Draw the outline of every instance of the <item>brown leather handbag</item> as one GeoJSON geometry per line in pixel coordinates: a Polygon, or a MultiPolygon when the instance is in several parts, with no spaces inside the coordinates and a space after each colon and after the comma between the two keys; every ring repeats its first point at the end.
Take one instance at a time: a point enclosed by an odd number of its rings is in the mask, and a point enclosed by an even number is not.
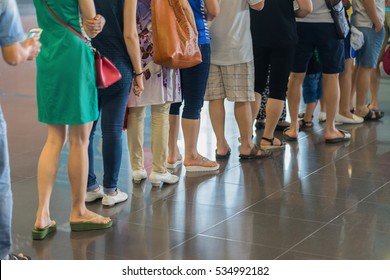
{"type": "Polygon", "coordinates": [[[153,44],[154,53],[153,57],[155,63],[170,68],[177,68],[179,69],[192,67],[202,62],[201,53],[198,44],[198,34],[192,10],[187,0],[151,0],[153,44]]]}

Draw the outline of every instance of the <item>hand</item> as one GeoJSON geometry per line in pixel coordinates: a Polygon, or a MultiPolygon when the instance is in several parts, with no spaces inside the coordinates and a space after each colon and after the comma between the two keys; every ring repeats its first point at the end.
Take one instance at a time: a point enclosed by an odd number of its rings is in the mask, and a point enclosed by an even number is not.
{"type": "Polygon", "coordinates": [[[374,24],[375,28],[375,32],[377,32],[377,33],[381,31],[383,27],[383,24],[380,22],[376,24],[374,24]]]}
{"type": "Polygon", "coordinates": [[[83,26],[86,33],[90,38],[93,38],[97,36],[102,30],[105,24],[105,19],[104,17],[100,15],[96,15],[94,18],[85,20],[83,22],[83,26]]]}
{"type": "MultiPolygon", "coordinates": [[[[347,9],[351,8],[352,4],[351,4],[350,0],[343,0],[343,4],[346,10],[349,10],[347,9]]],[[[390,0],[387,0],[389,1],[390,1],[390,0]]]]}
{"type": "Polygon", "coordinates": [[[143,74],[141,75],[135,76],[133,80],[133,91],[136,96],[140,96],[142,93],[144,89],[143,80],[143,74]]]}
{"type": "Polygon", "coordinates": [[[27,60],[33,60],[37,57],[40,52],[41,44],[39,41],[39,37],[38,35],[27,39],[24,41],[23,41],[22,45],[28,52],[27,60]]]}

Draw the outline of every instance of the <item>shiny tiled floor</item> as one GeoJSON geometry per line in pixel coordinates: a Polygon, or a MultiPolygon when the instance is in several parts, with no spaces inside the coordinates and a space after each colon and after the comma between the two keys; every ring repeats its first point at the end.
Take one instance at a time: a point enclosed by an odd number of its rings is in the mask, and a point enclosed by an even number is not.
{"type": "MultiPolygon", "coordinates": [[[[334,259],[363,259],[390,260],[390,132],[390,96],[390,79],[383,79],[381,91],[382,107],[385,111],[385,117],[382,121],[342,127],[352,132],[352,141],[346,144],[326,145],[321,137],[323,126],[317,123],[311,131],[300,132],[298,143],[288,145],[285,151],[275,153],[271,159],[242,162],[238,159],[238,130],[235,124],[231,104],[228,107],[228,139],[233,151],[229,160],[221,162],[220,173],[191,176],[181,168],[177,172],[181,179],[177,185],[152,188],[148,181],[136,186],[131,181],[126,142],[119,184],[122,190],[129,193],[129,201],[111,208],[105,208],[98,202],[88,204],[89,208],[102,214],[111,216],[115,222],[112,230],[78,233],[70,232],[68,217],[70,206],[70,193],[66,170],[66,146],[61,158],[56,187],[52,199],[52,216],[59,225],[58,232],[42,241],[32,241],[31,234],[37,203],[36,169],[38,157],[46,136],[46,127],[36,121],[35,86],[35,70],[33,62],[13,69],[0,61],[0,100],[7,119],[14,199],[14,251],[22,251],[36,259],[66,260],[71,259],[281,259],[289,260],[334,259]]],[[[199,147],[202,153],[210,158],[214,157],[215,141],[209,120],[206,105],[203,115],[199,147]]],[[[36,25],[30,4],[21,5],[26,30],[36,25]]],[[[102,144],[96,141],[98,156],[96,167],[101,178],[102,168],[100,152],[102,144]]],[[[145,147],[149,173],[151,155],[147,143],[145,147]]],[[[182,139],[179,144],[183,147],[182,139]]]]}

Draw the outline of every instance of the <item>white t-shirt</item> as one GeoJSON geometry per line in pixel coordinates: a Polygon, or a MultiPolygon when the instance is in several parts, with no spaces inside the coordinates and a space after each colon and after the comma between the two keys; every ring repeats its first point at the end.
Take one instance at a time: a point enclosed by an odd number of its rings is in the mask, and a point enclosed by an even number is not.
{"type": "Polygon", "coordinates": [[[325,0],[312,0],[313,9],[312,13],[308,14],[306,17],[302,18],[296,18],[297,23],[298,22],[319,23],[332,23],[334,22],[332,18],[329,10],[327,7],[325,0]]]}
{"type": "Polygon", "coordinates": [[[252,38],[250,31],[250,17],[249,10],[250,6],[258,3],[264,0],[224,0],[220,2],[220,14],[213,21],[209,31],[211,40],[211,63],[218,65],[230,65],[250,62],[253,58],[252,38]]]}
{"type": "MultiPolygon", "coordinates": [[[[368,15],[364,7],[363,2],[362,0],[355,0],[352,2],[353,8],[353,12],[351,18],[351,22],[353,26],[362,27],[366,27],[371,28],[373,27],[373,23],[369,16],[368,15]]],[[[377,15],[382,23],[384,22],[385,12],[385,0],[375,0],[375,3],[377,15]]]]}

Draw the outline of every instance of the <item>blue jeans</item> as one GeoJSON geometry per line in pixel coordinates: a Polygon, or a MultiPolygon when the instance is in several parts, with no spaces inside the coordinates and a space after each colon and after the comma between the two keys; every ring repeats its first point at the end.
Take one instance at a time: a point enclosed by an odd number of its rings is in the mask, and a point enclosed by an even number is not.
{"type": "MultiPolygon", "coordinates": [[[[98,96],[101,121],[102,141],[102,147],[103,169],[104,170],[103,181],[104,193],[108,194],[116,191],[119,172],[121,164],[122,154],[122,140],[124,116],[128,100],[130,88],[131,84],[122,88],[110,88],[98,90],[99,98],[98,96]]],[[[93,125],[90,137],[90,141],[88,150],[89,160],[89,170],[87,188],[87,192],[97,188],[99,184],[98,184],[94,169],[94,136],[98,120],[96,120],[93,125]]]]}
{"type": "Polygon", "coordinates": [[[1,260],[6,259],[11,250],[12,240],[11,236],[12,212],[13,201],[12,197],[11,184],[10,174],[9,159],[7,137],[7,129],[5,120],[0,105],[0,256],[1,260]]]}
{"type": "MultiPolygon", "coordinates": [[[[182,118],[196,120],[200,119],[201,110],[203,106],[208,77],[210,68],[210,44],[204,44],[199,46],[201,50],[202,56],[202,63],[193,67],[185,69],[180,70],[182,93],[184,104],[182,118]]],[[[181,102],[171,104],[170,115],[179,115],[180,110],[181,102]]]]}

